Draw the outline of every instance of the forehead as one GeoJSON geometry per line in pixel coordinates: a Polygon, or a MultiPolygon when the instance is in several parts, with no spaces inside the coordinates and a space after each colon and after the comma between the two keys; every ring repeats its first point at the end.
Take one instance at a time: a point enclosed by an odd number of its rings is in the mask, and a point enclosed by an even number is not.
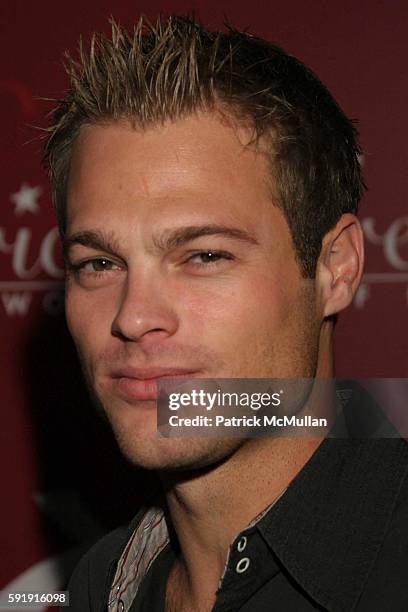
{"type": "Polygon", "coordinates": [[[89,204],[94,200],[115,199],[116,203],[129,198],[138,203],[146,200],[150,202],[193,197],[201,200],[203,205],[210,200],[217,200],[218,204],[230,205],[234,209],[246,202],[248,209],[253,200],[270,198],[270,177],[265,156],[252,145],[248,145],[250,135],[244,128],[237,128],[223,122],[214,115],[203,114],[141,130],[132,128],[127,122],[82,127],[73,149],[68,187],[68,203],[71,211],[78,199],[89,204]]]}

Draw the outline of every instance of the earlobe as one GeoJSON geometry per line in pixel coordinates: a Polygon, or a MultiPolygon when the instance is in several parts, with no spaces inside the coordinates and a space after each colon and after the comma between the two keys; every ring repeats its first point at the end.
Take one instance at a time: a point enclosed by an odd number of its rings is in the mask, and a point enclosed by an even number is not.
{"type": "Polygon", "coordinates": [[[364,249],[362,228],[358,220],[354,215],[347,213],[342,216],[334,228],[329,231],[324,238],[317,268],[316,279],[320,287],[323,317],[328,317],[346,308],[352,301],[360,282],[362,274],[364,261],[364,249]]]}

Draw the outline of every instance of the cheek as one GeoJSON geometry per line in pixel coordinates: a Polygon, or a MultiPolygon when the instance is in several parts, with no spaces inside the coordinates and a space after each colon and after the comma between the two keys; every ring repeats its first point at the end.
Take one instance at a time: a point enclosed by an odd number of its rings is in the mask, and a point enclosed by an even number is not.
{"type": "Polygon", "coordinates": [[[314,360],[316,331],[314,326],[313,303],[313,282],[299,280],[299,276],[282,266],[282,271],[272,268],[266,273],[259,272],[247,275],[235,283],[219,283],[217,290],[206,291],[189,296],[188,308],[185,313],[188,336],[204,342],[206,346],[214,351],[227,368],[225,375],[267,377],[271,375],[285,377],[309,372],[309,362],[313,366],[314,360]]]}
{"type": "Polygon", "coordinates": [[[259,273],[249,275],[234,282],[220,280],[210,287],[196,289],[186,292],[185,309],[185,317],[191,316],[191,323],[197,325],[197,320],[201,321],[199,326],[208,325],[210,331],[212,326],[231,326],[244,332],[246,328],[257,326],[264,321],[273,326],[277,323],[282,324],[290,317],[290,313],[296,299],[296,282],[290,283],[287,277],[279,274],[269,275],[259,273]]]}
{"type": "Polygon", "coordinates": [[[224,345],[219,342],[219,338],[228,338],[225,348],[233,346],[237,342],[259,335],[263,335],[268,331],[279,329],[287,325],[295,298],[294,293],[287,281],[280,274],[274,274],[273,278],[264,274],[249,274],[235,282],[218,280],[210,287],[192,289],[185,292],[184,313],[182,317],[190,333],[194,336],[200,335],[205,341],[213,337],[217,342],[219,349],[224,345]]]}
{"type": "Polygon", "coordinates": [[[82,353],[87,352],[91,352],[96,348],[102,345],[110,334],[112,322],[112,315],[113,309],[112,302],[106,295],[101,292],[88,292],[67,287],[66,291],[65,306],[66,316],[68,327],[77,347],[82,353]]]}

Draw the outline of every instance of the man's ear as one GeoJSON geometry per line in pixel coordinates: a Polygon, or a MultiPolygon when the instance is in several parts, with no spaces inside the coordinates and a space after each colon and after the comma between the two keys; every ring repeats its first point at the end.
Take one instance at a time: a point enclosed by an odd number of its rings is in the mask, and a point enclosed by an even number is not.
{"type": "Polygon", "coordinates": [[[330,316],[346,308],[351,302],[359,285],[362,275],[364,260],[364,249],[362,228],[356,216],[348,213],[342,216],[334,227],[323,237],[322,247],[317,266],[316,275],[316,285],[319,289],[324,318],[330,316]]]}

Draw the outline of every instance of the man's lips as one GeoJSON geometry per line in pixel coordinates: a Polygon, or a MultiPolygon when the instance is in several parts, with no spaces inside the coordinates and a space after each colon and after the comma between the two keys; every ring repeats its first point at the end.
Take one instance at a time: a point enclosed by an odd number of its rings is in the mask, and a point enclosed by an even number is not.
{"type": "Polygon", "coordinates": [[[193,378],[197,377],[198,371],[184,368],[167,368],[163,367],[145,368],[140,368],[124,367],[112,372],[111,377],[112,385],[119,396],[126,400],[156,400],[158,396],[158,380],[168,378],[174,379],[187,378],[193,378]]]}

